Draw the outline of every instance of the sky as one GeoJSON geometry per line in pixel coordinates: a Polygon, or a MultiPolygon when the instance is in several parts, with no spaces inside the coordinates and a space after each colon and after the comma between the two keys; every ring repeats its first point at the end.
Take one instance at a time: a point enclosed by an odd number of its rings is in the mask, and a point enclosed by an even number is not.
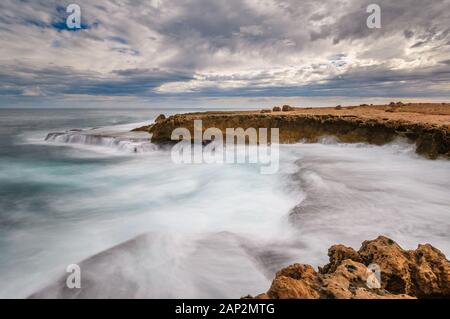
{"type": "Polygon", "coordinates": [[[450,101],[450,0],[324,0],[80,0],[60,1],[46,0],[0,0],[0,107],[145,106],[165,107],[172,106],[227,106],[232,107],[270,105],[281,103],[331,105],[395,98],[450,101]],[[69,30],[66,25],[66,6],[76,2],[81,8],[81,30],[69,30]],[[381,29],[367,28],[367,6],[373,2],[381,7],[381,29]]]}

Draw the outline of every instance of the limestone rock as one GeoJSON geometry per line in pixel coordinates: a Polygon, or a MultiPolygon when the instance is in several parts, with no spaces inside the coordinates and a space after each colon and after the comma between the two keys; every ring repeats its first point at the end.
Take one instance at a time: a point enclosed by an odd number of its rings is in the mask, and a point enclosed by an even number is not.
{"type": "Polygon", "coordinates": [[[337,268],[343,261],[348,259],[359,262],[363,262],[358,254],[353,248],[342,245],[335,245],[330,247],[328,251],[328,255],[329,257],[330,263],[321,268],[320,271],[322,274],[333,273],[337,268]]]}
{"type": "Polygon", "coordinates": [[[294,109],[294,108],[288,105],[283,105],[282,107],[282,111],[285,112],[293,111],[294,109]]]}
{"type": "Polygon", "coordinates": [[[155,123],[159,123],[163,122],[166,118],[167,117],[163,114],[161,114],[155,119],[155,123]]]}
{"type": "MultiPolygon", "coordinates": [[[[423,115],[423,122],[418,123],[407,120],[401,120],[397,118],[398,114],[403,112],[387,113],[386,106],[380,106],[376,111],[379,115],[372,118],[360,114],[362,111],[348,107],[338,111],[333,108],[325,110],[319,108],[311,109],[307,108],[301,109],[295,109],[295,112],[273,112],[261,115],[261,111],[221,112],[202,112],[173,115],[145,129],[152,134],[152,142],[158,144],[173,143],[171,136],[174,129],[179,128],[186,128],[193,134],[194,130],[193,126],[194,120],[202,120],[203,130],[210,128],[217,128],[223,132],[224,136],[227,128],[253,128],[257,129],[264,128],[279,128],[279,142],[283,144],[288,143],[295,143],[302,141],[314,143],[324,136],[334,136],[342,143],[365,143],[381,145],[391,142],[399,136],[417,144],[416,153],[435,159],[439,157],[450,158],[450,125],[441,125],[433,124],[429,117],[432,115],[423,115]]],[[[375,107],[371,111],[375,113],[375,107]]],[[[419,116],[415,112],[414,117],[419,116]]]]}
{"type": "Polygon", "coordinates": [[[324,275],[322,279],[323,284],[321,288],[321,295],[326,298],[339,299],[409,299],[413,297],[405,295],[398,295],[392,294],[382,289],[372,289],[367,286],[368,277],[371,276],[370,270],[361,263],[350,260],[344,260],[332,274],[324,275]]]}
{"type": "Polygon", "coordinates": [[[341,245],[332,246],[328,252],[330,262],[317,272],[310,265],[297,264],[287,267],[278,272],[269,290],[264,294],[260,294],[255,298],[268,299],[317,299],[321,298],[344,299],[401,299],[424,298],[450,298],[450,263],[440,251],[429,244],[421,245],[415,250],[408,251],[404,250],[394,241],[384,236],[381,236],[374,240],[364,242],[358,252],[351,248],[341,245]],[[372,269],[379,269],[379,274],[374,273],[372,269]]]}
{"type": "Polygon", "coordinates": [[[423,245],[419,245],[416,250],[408,251],[403,250],[397,243],[386,237],[380,236],[376,240],[364,242],[358,253],[366,263],[377,263],[382,269],[381,279],[382,287],[392,292],[409,294],[422,298],[445,297],[450,297],[450,263],[440,251],[429,244],[423,245]]]}
{"type": "Polygon", "coordinates": [[[267,296],[271,299],[318,299],[320,296],[318,291],[319,287],[319,278],[317,272],[309,265],[295,264],[283,269],[277,273],[271,287],[267,293],[267,296]]]}
{"type": "Polygon", "coordinates": [[[403,293],[410,292],[410,263],[408,253],[402,249],[399,245],[392,240],[383,236],[381,236],[374,240],[363,242],[362,246],[358,252],[366,265],[374,263],[379,265],[382,270],[381,279],[382,287],[396,293],[403,293]]]}

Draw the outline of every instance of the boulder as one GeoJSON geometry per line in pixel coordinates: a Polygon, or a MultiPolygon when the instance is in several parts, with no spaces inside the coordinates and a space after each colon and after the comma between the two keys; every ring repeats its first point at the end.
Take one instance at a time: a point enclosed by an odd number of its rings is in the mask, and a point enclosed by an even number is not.
{"type": "Polygon", "coordinates": [[[358,254],[353,248],[342,245],[335,245],[329,248],[328,253],[330,263],[326,265],[322,268],[319,268],[320,273],[327,274],[335,272],[338,266],[345,260],[349,259],[358,262],[363,262],[358,254]]]}
{"type": "Polygon", "coordinates": [[[371,273],[365,265],[348,259],[341,263],[332,274],[327,274],[322,277],[322,285],[320,291],[322,298],[341,299],[413,299],[413,297],[403,294],[396,295],[382,289],[368,287],[367,282],[371,273]]]}
{"type": "Polygon", "coordinates": [[[294,109],[294,108],[288,105],[283,105],[282,107],[282,111],[285,112],[293,111],[294,109]]]}
{"type": "Polygon", "coordinates": [[[274,107],[273,110],[273,112],[281,112],[282,111],[281,107],[274,107]]]}
{"type": "Polygon", "coordinates": [[[155,119],[155,123],[159,123],[163,122],[166,118],[167,117],[163,114],[161,114],[155,119]]]}
{"type": "Polygon", "coordinates": [[[416,250],[406,251],[402,249],[399,245],[392,240],[383,236],[381,236],[374,240],[364,242],[358,253],[363,260],[365,264],[374,263],[378,264],[382,270],[381,277],[381,281],[382,287],[392,292],[408,294],[421,298],[450,297],[450,263],[440,251],[429,244],[423,245],[419,245],[416,250]]]}
{"type": "Polygon", "coordinates": [[[436,297],[440,298],[443,297],[448,298],[450,295],[450,264],[443,253],[429,244],[419,245],[415,251],[410,252],[411,258],[415,267],[411,274],[411,279],[414,284],[412,293],[419,297],[436,297]]]}
{"type": "Polygon", "coordinates": [[[378,264],[382,270],[381,279],[381,283],[382,287],[396,293],[402,293],[411,292],[410,285],[411,285],[410,270],[410,260],[407,252],[402,249],[399,245],[392,240],[383,236],[381,236],[374,240],[363,242],[362,246],[358,252],[358,254],[366,265],[374,263],[378,264]]]}
{"type": "Polygon", "coordinates": [[[319,278],[317,273],[311,265],[294,264],[278,272],[269,290],[266,294],[268,298],[273,299],[316,299],[320,298],[319,289],[319,278]]]}
{"type": "Polygon", "coordinates": [[[270,288],[266,293],[258,295],[257,299],[317,299],[321,298],[344,299],[402,299],[425,298],[450,298],[450,263],[440,251],[429,244],[421,245],[415,250],[408,251],[402,249],[394,240],[381,236],[374,240],[364,242],[358,251],[343,245],[334,245],[328,251],[329,263],[316,272],[311,265],[297,264],[284,268],[277,273],[270,288]],[[375,270],[379,270],[378,275],[375,270]]]}

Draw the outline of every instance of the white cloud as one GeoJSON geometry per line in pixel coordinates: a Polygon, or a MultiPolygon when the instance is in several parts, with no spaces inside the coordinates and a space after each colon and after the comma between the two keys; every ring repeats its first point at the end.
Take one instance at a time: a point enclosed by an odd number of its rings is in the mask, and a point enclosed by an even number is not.
{"type": "MultiPolygon", "coordinates": [[[[18,2],[14,0],[3,0],[0,6],[0,57],[4,71],[0,78],[0,95],[35,97],[46,95],[67,95],[70,77],[82,81],[95,82],[95,88],[105,84],[103,88],[112,83],[127,81],[127,88],[122,94],[136,95],[185,93],[224,94],[250,94],[256,88],[266,88],[268,96],[281,87],[292,88],[299,87],[298,94],[304,94],[304,86],[322,85],[328,81],[330,90],[336,89],[339,94],[354,94],[356,89],[349,87],[343,93],[342,85],[333,88],[339,75],[350,85],[378,86],[379,90],[385,88],[383,81],[392,81],[396,71],[400,80],[398,87],[391,84],[389,92],[396,90],[401,95],[409,82],[421,82],[420,95],[446,94],[445,86],[450,84],[449,66],[440,62],[450,59],[450,0],[421,1],[417,0],[377,1],[381,5],[383,26],[379,31],[366,28],[366,2],[357,0],[305,1],[287,0],[146,0],[99,1],[77,0],[82,9],[82,21],[87,25],[87,29],[76,32],[61,30],[57,23],[63,21],[64,12],[59,1],[18,2]],[[163,76],[156,87],[154,77],[148,87],[142,76],[125,78],[117,75],[116,70],[139,70],[163,76]],[[66,70],[61,73],[36,74],[20,71],[21,66],[32,66],[32,70],[66,70]],[[367,69],[375,70],[373,74],[360,75],[367,69]],[[434,81],[435,74],[439,74],[439,84],[434,81]],[[142,89],[133,86],[134,79],[142,89]],[[191,75],[180,78],[180,74],[191,75]],[[382,76],[389,73],[388,79],[382,76]],[[357,75],[358,81],[352,79],[357,75]]],[[[83,93],[95,95],[85,87],[83,93]]]]}

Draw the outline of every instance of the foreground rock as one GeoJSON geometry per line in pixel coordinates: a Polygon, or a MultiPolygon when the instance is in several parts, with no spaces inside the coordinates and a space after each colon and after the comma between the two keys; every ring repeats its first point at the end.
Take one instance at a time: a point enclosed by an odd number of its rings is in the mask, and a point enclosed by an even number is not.
{"type": "Polygon", "coordinates": [[[255,298],[262,299],[317,299],[322,298],[345,299],[400,299],[423,298],[450,298],[450,263],[440,251],[429,244],[419,245],[416,250],[406,251],[391,239],[381,236],[371,241],[364,241],[359,251],[340,245],[331,246],[328,253],[331,262],[316,272],[310,265],[295,264],[281,270],[276,275],[269,290],[255,298]],[[379,268],[381,276],[379,280],[372,270],[379,268]]]}
{"type": "Polygon", "coordinates": [[[183,127],[189,129],[193,137],[194,120],[202,120],[203,131],[212,127],[220,129],[225,135],[226,128],[269,128],[279,128],[279,143],[296,143],[300,141],[317,142],[322,136],[336,136],[341,142],[350,143],[363,142],[378,145],[388,143],[399,137],[405,138],[416,144],[417,153],[435,159],[439,157],[450,158],[450,104],[419,104],[403,106],[398,110],[394,110],[389,106],[366,106],[331,108],[285,108],[287,112],[280,112],[278,107],[274,112],[262,113],[258,111],[228,112],[208,112],[181,114],[162,119],[153,125],[137,129],[138,130],[152,132],[152,143],[171,143],[171,135],[174,129],[183,127]]]}

